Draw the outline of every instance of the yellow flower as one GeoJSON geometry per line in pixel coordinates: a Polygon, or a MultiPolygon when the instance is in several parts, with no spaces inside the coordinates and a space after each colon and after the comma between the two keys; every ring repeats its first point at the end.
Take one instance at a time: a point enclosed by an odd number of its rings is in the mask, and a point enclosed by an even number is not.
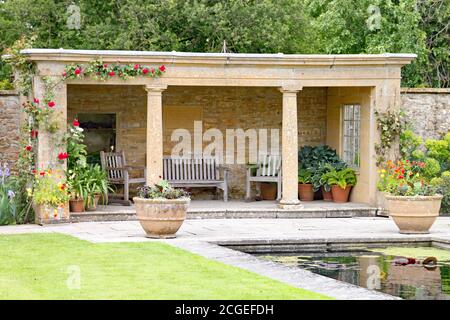
{"type": "Polygon", "coordinates": [[[386,176],[383,174],[381,174],[380,177],[383,178],[386,176]]]}
{"type": "Polygon", "coordinates": [[[386,170],[384,169],[381,170],[382,173],[386,173],[386,170]]]}

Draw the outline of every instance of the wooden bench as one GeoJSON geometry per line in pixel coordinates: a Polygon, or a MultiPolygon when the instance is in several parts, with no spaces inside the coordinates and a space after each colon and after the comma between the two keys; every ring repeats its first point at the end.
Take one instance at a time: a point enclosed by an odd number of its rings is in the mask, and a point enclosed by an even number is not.
{"type": "Polygon", "coordinates": [[[281,164],[282,166],[281,156],[275,155],[262,154],[258,156],[258,162],[254,165],[248,167],[247,172],[246,195],[246,200],[250,200],[251,196],[251,182],[257,182],[258,184],[257,188],[259,193],[259,183],[264,182],[273,182],[277,183],[277,200],[281,200],[281,185],[282,181],[281,176],[281,164]]]}
{"type": "Polygon", "coordinates": [[[126,165],[126,161],[124,152],[105,152],[101,151],[100,156],[102,168],[107,172],[108,181],[112,184],[117,185],[123,185],[124,190],[123,194],[115,194],[111,195],[112,199],[113,200],[109,202],[120,202],[126,205],[131,205],[131,201],[129,199],[129,185],[132,184],[146,183],[146,170],[145,166],[130,166],[126,165]],[[143,177],[135,178],[130,178],[130,172],[134,170],[138,170],[143,171],[143,177]],[[114,200],[114,197],[120,196],[123,195],[123,200],[120,201],[114,200]]]}
{"type": "Polygon", "coordinates": [[[223,198],[225,202],[228,201],[228,169],[221,166],[215,158],[195,157],[191,158],[171,157],[163,157],[163,176],[172,186],[177,187],[193,188],[196,187],[214,187],[223,191],[223,198]]]}

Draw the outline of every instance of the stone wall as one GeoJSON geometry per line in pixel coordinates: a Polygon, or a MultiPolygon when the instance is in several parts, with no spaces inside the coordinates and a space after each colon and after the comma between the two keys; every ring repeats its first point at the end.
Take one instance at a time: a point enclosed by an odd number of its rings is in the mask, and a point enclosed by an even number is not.
{"type": "MultiPolygon", "coordinates": [[[[165,129],[164,140],[164,153],[169,156],[174,144],[170,140],[171,131],[175,128],[185,128],[191,131],[193,127],[192,120],[201,120],[203,124],[203,132],[211,128],[217,128],[225,135],[225,129],[280,129],[281,134],[281,120],[282,94],[275,88],[188,87],[169,87],[163,94],[163,108],[165,129]]],[[[72,121],[77,113],[117,113],[117,149],[122,150],[126,153],[128,165],[145,165],[146,145],[146,92],[141,86],[77,85],[68,85],[68,121],[72,121]]],[[[299,145],[326,143],[326,116],[327,100],[325,88],[306,88],[298,94],[299,145]]],[[[230,165],[230,191],[231,197],[242,198],[244,194],[246,165],[230,165]]]]}
{"type": "Polygon", "coordinates": [[[402,105],[406,112],[408,120],[411,121],[415,131],[425,139],[432,138],[438,138],[443,134],[447,133],[450,129],[450,89],[437,89],[420,88],[416,89],[402,89],[402,93],[401,97],[402,101],[402,105]]]}
{"type": "Polygon", "coordinates": [[[19,147],[20,108],[19,97],[15,91],[0,91],[0,163],[7,161],[12,164],[17,160],[19,147]]]}

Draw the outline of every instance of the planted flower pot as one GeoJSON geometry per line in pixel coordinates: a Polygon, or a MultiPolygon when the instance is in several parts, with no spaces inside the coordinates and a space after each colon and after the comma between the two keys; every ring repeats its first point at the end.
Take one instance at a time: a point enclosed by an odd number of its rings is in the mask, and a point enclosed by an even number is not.
{"type": "Polygon", "coordinates": [[[330,191],[326,191],[324,187],[321,187],[322,197],[323,195],[323,200],[329,202],[333,201],[333,197],[332,195],[331,188],[330,191]]]}
{"type": "Polygon", "coordinates": [[[312,201],[314,200],[314,196],[313,185],[311,184],[303,184],[299,183],[298,186],[298,191],[299,197],[301,201],[312,201]]]}
{"type": "Polygon", "coordinates": [[[71,199],[69,200],[70,212],[77,212],[77,213],[86,211],[85,210],[85,206],[84,199],[71,199]]]}
{"type": "Polygon", "coordinates": [[[100,196],[101,195],[96,194],[93,199],[89,198],[87,202],[86,210],[89,211],[95,211],[97,208],[99,202],[100,196]]]}
{"type": "Polygon", "coordinates": [[[276,200],[277,194],[277,184],[275,183],[265,182],[261,182],[260,186],[261,194],[261,198],[264,200],[276,200]]]}
{"type": "Polygon", "coordinates": [[[183,223],[186,217],[186,213],[190,202],[190,198],[168,199],[161,198],[153,199],[147,199],[139,197],[134,197],[133,200],[135,204],[137,217],[141,225],[145,231],[148,238],[160,238],[164,239],[171,238],[175,238],[177,232],[183,223]]]}
{"type": "Polygon", "coordinates": [[[429,230],[439,215],[441,201],[443,197],[442,195],[428,196],[399,196],[385,195],[386,203],[390,215],[399,229],[399,232],[405,234],[425,234],[429,233],[429,230]]]}
{"type": "Polygon", "coordinates": [[[344,189],[337,185],[333,185],[332,187],[331,185],[331,192],[333,201],[337,203],[344,203],[348,202],[350,193],[352,186],[348,186],[344,189]]]}

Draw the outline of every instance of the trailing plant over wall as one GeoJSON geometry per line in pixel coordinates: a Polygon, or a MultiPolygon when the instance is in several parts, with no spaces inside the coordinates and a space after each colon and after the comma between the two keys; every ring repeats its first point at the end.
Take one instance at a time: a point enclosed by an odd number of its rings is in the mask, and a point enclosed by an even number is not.
{"type": "Polygon", "coordinates": [[[90,77],[94,79],[103,81],[116,76],[124,80],[126,80],[140,76],[156,78],[164,74],[167,68],[163,65],[158,68],[150,67],[139,64],[111,64],[103,63],[102,59],[97,59],[90,62],[86,65],[78,64],[73,64],[66,66],[65,70],[62,75],[64,79],[76,79],[86,77],[90,77]]]}
{"type": "Polygon", "coordinates": [[[387,161],[388,156],[392,149],[394,143],[399,141],[400,136],[402,132],[406,127],[406,123],[404,117],[404,112],[401,110],[389,109],[385,112],[375,112],[377,127],[380,134],[380,143],[375,144],[375,149],[377,156],[376,162],[377,166],[379,166],[387,161]]]}

